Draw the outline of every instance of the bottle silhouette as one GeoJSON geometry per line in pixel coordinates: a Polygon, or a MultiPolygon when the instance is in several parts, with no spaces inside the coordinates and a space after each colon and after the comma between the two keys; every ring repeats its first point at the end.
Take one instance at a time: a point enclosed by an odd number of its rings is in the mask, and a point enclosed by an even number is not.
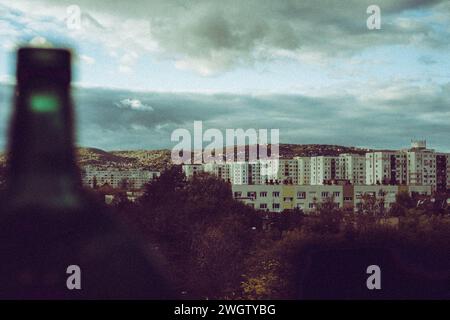
{"type": "Polygon", "coordinates": [[[15,103],[9,141],[9,155],[6,188],[0,200],[0,297],[8,299],[156,299],[167,299],[173,296],[158,259],[144,251],[137,240],[119,223],[115,220],[114,215],[82,188],[80,175],[75,159],[73,140],[73,119],[70,92],[71,70],[71,53],[63,49],[21,48],[18,52],[15,103]]]}

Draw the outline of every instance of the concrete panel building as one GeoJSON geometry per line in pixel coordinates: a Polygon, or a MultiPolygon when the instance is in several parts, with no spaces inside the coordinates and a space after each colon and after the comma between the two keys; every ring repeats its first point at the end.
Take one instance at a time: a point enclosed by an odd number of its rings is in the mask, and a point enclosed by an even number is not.
{"type": "Polygon", "coordinates": [[[387,209],[396,201],[396,195],[400,192],[406,192],[410,194],[431,195],[432,191],[432,186],[408,186],[372,185],[368,186],[364,185],[290,185],[233,185],[232,188],[234,198],[247,204],[256,209],[273,212],[280,212],[297,208],[303,210],[305,213],[313,211],[318,205],[328,199],[332,199],[337,207],[355,211],[359,203],[363,201],[364,196],[372,196],[384,203],[384,207],[387,209]]]}
{"type": "Polygon", "coordinates": [[[352,154],[341,154],[339,157],[339,174],[341,179],[348,180],[351,184],[356,185],[362,185],[366,183],[366,158],[364,155],[352,154]]]}
{"type": "Polygon", "coordinates": [[[329,156],[318,156],[314,157],[311,157],[310,168],[310,185],[322,185],[326,183],[326,181],[341,179],[340,173],[339,162],[340,161],[339,157],[329,156]]]}

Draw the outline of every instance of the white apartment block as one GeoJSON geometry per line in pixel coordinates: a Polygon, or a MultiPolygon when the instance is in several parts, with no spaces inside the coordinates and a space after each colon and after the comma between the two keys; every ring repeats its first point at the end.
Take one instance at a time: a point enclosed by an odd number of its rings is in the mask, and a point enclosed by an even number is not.
{"type": "Polygon", "coordinates": [[[188,179],[192,178],[195,175],[204,172],[204,165],[202,164],[183,164],[182,169],[183,172],[188,179]]]}
{"type": "Polygon", "coordinates": [[[297,163],[297,171],[298,169],[297,176],[297,184],[300,185],[309,185],[311,182],[311,158],[309,157],[296,157],[297,163]]]}
{"type": "Polygon", "coordinates": [[[406,184],[407,168],[406,153],[399,151],[381,151],[375,152],[366,153],[366,185],[387,184],[399,185],[406,184]]]}
{"type": "Polygon", "coordinates": [[[263,184],[272,183],[279,183],[283,180],[281,164],[280,160],[260,160],[259,162],[261,163],[260,170],[261,183],[263,184]]]}
{"type": "Polygon", "coordinates": [[[298,184],[298,160],[296,159],[281,159],[279,160],[280,164],[279,169],[280,170],[279,175],[280,178],[282,183],[289,184],[298,184]]]}
{"type": "Polygon", "coordinates": [[[366,154],[366,185],[379,184],[409,185],[412,186],[432,186],[433,190],[445,191],[450,189],[450,169],[449,154],[441,153],[437,153],[433,150],[426,148],[426,141],[413,141],[410,149],[400,151],[384,152],[375,152],[366,154]]]}
{"type": "Polygon", "coordinates": [[[256,161],[248,163],[249,168],[248,173],[248,178],[249,184],[263,184],[264,182],[264,180],[262,180],[261,171],[261,164],[259,161],[256,161]]]}
{"type": "Polygon", "coordinates": [[[436,186],[436,155],[434,151],[430,150],[410,150],[406,151],[407,159],[407,185],[427,185],[436,186]]]}
{"type": "Polygon", "coordinates": [[[310,168],[310,185],[322,185],[329,181],[337,179],[341,179],[340,172],[339,161],[340,161],[339,157],[329,156],[317,156],[311,157],[310,168]]]}
{"type": "Polygon", "coordinates": [[[204,172],[215,176],[227,182],[234,184],[249,184],[260,183],[259,169],[260,165],[259,163],[238,162],[222,163],[218,163],[210,162],[212,163],[200,164],[182,164],[182,170],[188,180],[196,175],[204,172]]]}
{"type": "Polygon", "coordinates": [[[230,179],[232,184],[241,185],[245,184],[249,184],[250,178],[249,173],[250,175],[250,166],[248,162],[233,162],[232,164],[231,162],[230,175],[230,179]]]}
{"type": "Polygon", "coordinates": [[[404,151],[407,156],[407,185],[427,185],[432,186],[434,190],[441,191],[445,191],[450,189],[450,154],[442,153],[438,153],[431,149],[427,149],[425,140],[420,140],[416,141],[412,141],[412,145],[410,149],[404,151]]]}
{"type": "Polygon", "coordinates": [[[203,169],[204,172],[211,174],[227,182],[231,182],[230,171],[230,167],[232,166],[223,162],[219,163],[211,162],[212,163],[208,163],[204,164],[203,169]]]}
{"type": "Polygon", "coordinates": [[[114,188],[141,189],[146,183],[160,176],[160,172],[137,168],[123,168],[111,167],[93,166],[89,165],[82,168],[82,181],[84,185],[92,188],[96,186],[100,187],[106,184],[114,188]]]}
{"type": "Polygon", "coordinates": [[[231,181],[234,184],[297,184],[298,178],[298,174],[297,159],[281,159],[277,160],[262,160],[251,162],[232,162],[230,171],[231,181]]]}
{"type": "Polygon", "coordinates": [[[450,190],[450,154],[440,153],[427,149],[425,141],[415,141],[410,149],[395,151],[383,151],[369,152],[364,155],[352,154],[343,154],[336,156],[296,157],[292,159],[266,160],[259,160],[251,162],[231,162],[183,165],[183,172],[189,178],[200,172],[208,172],[227,182],[240,185],[278,184],[289,185],[322,185],[331,183],[340,184],[348,182],[352,185],[389,185],[432,186],[434,190],[443,191],[450,190]]]}
{"type": "Polygon", "coordinates": [[[352,154],[341,154],[339,157],[339,174],[341,179],[348,180],[351,184],[358,185],[364,185],[366,182],[366,158],[364,155],[352,154]]]}

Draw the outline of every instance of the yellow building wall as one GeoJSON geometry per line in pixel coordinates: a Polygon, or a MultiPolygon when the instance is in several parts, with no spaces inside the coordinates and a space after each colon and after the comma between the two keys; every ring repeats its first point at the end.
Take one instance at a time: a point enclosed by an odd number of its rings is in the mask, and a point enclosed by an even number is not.
{"type": "Polygon", "coordinates": [[[399,187],[398,185],[398,193],[402,193],[404,192],[408,193],[409,191],[409,190],[408,186],[404,185],[400,185],[399,187]]]}
{"type": "Polygon", "coordinates": [[[282,188],[281,196],[282,198],[282,209],[284,210],[293,209],[294,207],[294,202],[296,195],[296,190],[295,186],[291,185],[283,185],[282,188]],[[292,201],[284,201],[285,199],[283,198],[292,198],[292,201]]]}

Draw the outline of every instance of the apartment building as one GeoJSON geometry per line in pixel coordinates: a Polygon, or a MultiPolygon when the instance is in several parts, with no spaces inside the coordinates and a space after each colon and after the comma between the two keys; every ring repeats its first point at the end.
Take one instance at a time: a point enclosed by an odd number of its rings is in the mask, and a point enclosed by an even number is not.
{"type": "Polygon", "coordinates": [[[334,180],[341,179],[339,163],[341,158],[332,156],[317,156],[311,157],[310,166],[310,185],[322,185],[329,181],[334,180]]]}
{"type": "Polygon", "coordinates": [[[233,185],[232,188],[234,198],[256,209],[273,212],[280,212],[297,208],[303,210],[305,213],[313,211],[319,205],[325,201],[331,199],[335,203],[337,207],[349,210],[356,210],[358,206],[363,200],[364,196],[372,196],[381,201],[386,209],[390,208],[396,199],[396,195],[400,192],[406,192],[410,194],[431,195],[432,191],[432,186],[413,186],[373,185],[369,186],[363,185],[233,185]]]}
{"type": "Polygon", "coordinates": [[[450,154],[436,152],[431,149],[427,149],[425,140],[421,140],[417,141],[412,141],[411,149],[405,150],[407,157],[408,164],[407,173],[407,185],[428,185],[432,186],[434,191],[443,192],[450,191],[450,154]]]}
{"type": "Polygon", "coordinates": [[[364,155],[352,154],[341,154],[339,157],[339,174],[341,179],[348,180],[351,184],[358,185],[364,185],[366,182],[366,158],[364,155]]]}
{"type": "Polygon", "coordinates": [[[413,149],[406,151],[407,163],[407,185],[427,185],[436,186],[437,181],[436,178],[436,161],[437,157],[435,152],[433,150],[423,149],[413,149]]]}
{"type": "Polygon", "coordinates": [[[139,189],[143,188],[145,184],[159,176],[161,172],[137,168],[121,168],[113,167],[93,166],[89,165],[82,168],[82,179],[83,185],[93,188],[96,187],[100,187],[106,184],[114,188],[139,189]]]}
{"type": "Polygon", "coordinates": [[[296,159],[280,159],[282,179],[283,183],[291,184],[295,184],[295,185],[299,184],[298,181],[298,160],[296,159]]]}
{"type": "Polygon", "coordinates": [[[343,206],[343,186],[325,185],[306,186],[284,185],[233,185],[232,188],[234,198],[243,202],[257,209],[274,212],[280,212],[284,210],[291,210],[297,208],[306,211],[312,210],[326,198],[333,198],[338,208],[343,206]]]}
{"type": "Polygon", "coordinates": [[[439,192],[446,192],[444,191],[450,192],[450,154],[441,153],[437,153],[436,156],[436,190],[439,192]]]}
{"type": "Polygon", "coordinates": [[[230,167],[230,177],[231,183],[236,184],[297,184],[298,180],[298,173],[297,160],[293,159],[281,159],[277,160],[262,160],[251,162],[235,162],[229,163],[230,167]]]}
{"type": "Polygon", "coordinates": [[[280,180],[281,182],[281,175],[280,164],[278,160],[260,160],[260,174],[261,182],[262,184],[273,183],[279,183],[280,180]]]}
{"type": "Polygon", "coordinates": [[[221,179],[227,182],[231,182],[230,169],[231,165],[227,164],[224,162],[218,163],[212,162],[210,163],[205,163],[203,167],[203,171],[212,175],[214,175],[220,179],[221,179]]]}
{"type": "Polygon", "coordinates": [[[366,153],[366,184],[369,185],[382,184],[401,185],[407,183],[407,166],[406,153],[399,151],[380,151],[378,152],[374,152],[366,153]]]}
{"type": "Polygon", "coordinates": [[[300,185],[310,185],[311,181],[311,168],[310,170],[311,164],[311,158],[309,157],[296,157],[297,163],[297,184],[300,185]]]}
{"type": "Polygon", "coordinates": [[[204,172],[204,165],[202,164],[183,164],[182,166],[182,170],[186,177],[189,179],[196,175],[197,174],[204,172]]]}
{"type": "Polygon", "coordinates": [[[282,211],[281,203],[282,185],[232,185],[232,190],[234,198],[254,207],[256,209],[271,211],[275,212],[282,211]]]}
{"type": "Polygon", "coordinates": [[[369,152],[364,155],[354,154],[342,154],[338,156],[328,156],[296,157],[292,159],[266,160],[259,160],[251,162],[232,162],[183,165],[183,170],[188,178],[200,172],[208,172],[225,181],[240,185],[253,184],[317,185],[331,184],[372,185],[391,185],[432,186],[434,191],[450,191],[450,154],[444,153],[438,153],[433,150],[426,148],[426,141],[413,141],[411,148],[398,151],[383,151],[369,152]]]}
{"type": "Polygon", "coordinates": [[[251,165],[247,162],[232,162],[230,165],[230,175],[231,183],[236,185],[253,184],[253,182],[251,178],[251,165]]]}

